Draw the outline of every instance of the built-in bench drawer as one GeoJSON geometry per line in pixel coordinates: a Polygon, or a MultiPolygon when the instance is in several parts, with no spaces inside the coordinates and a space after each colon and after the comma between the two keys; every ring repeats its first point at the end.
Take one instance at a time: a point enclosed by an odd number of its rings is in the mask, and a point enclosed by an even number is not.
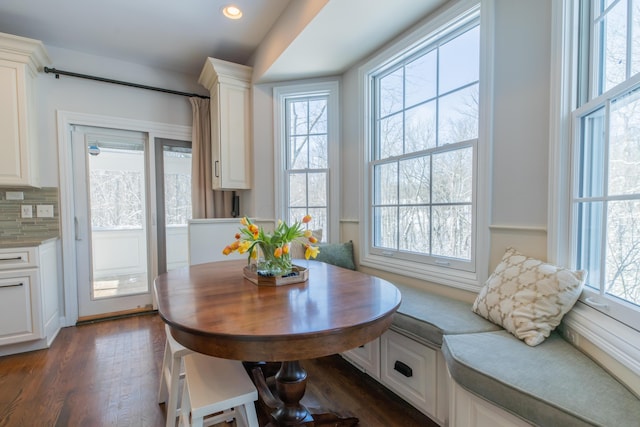
{"type": "Polygon", "coordinates": [[[353,349],[342,353],[345,358],[369,375],[374,378],[380,380],[380,338],[376,338],[376,339],[359,347],[353,349]]]}
{"type": "Polygon", "coordinates": [[[387,331],[381,338],[381,382],[410,402],[418,409],[428,415],[432,416],[436,415],[437,373],[437,351],[408,338],[393,331],[387,331]]]}

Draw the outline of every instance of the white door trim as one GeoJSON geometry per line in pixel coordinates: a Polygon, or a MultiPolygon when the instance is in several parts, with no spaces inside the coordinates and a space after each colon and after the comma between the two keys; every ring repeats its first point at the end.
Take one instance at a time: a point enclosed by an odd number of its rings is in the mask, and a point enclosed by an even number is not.
{"type": "Polygon", "coordinates": [[[73,172],[71,156],[71,126],[78,125],[138,131],[147,133],[150,141],[159,138],[191,140],[191,127],[187,126],[146,121],[115,117],[72,112],[57,110],[59,181],[60,211],[62,253],[63,291],[65,313],[62,326],[74,326],[78,319],[78,310],[76,264],[73,185],[73,172]]]}

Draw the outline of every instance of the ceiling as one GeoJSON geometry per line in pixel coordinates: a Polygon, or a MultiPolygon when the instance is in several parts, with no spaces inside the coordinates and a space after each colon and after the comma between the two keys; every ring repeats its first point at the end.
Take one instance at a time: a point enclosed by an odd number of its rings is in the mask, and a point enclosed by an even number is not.
{"type": "MultiPolygon", "coordinates": [[[[0,0],[0,32],[42,40],[46,46],[53,46],[193,75],[199,75],[206,56],[252,66],[262,44],[270,43],[269,32],[286,34],[286,42],[270,53],[270,58],[261,72],[262,81],[290,79],[339,74],[441,5],[445,0],[173,0],[115,0],[101,1],[79,0],[0,0]],[[220,8],[232,2],[243,10],[243,18],[234,22],[222,16],[220,8]],[[314,12],[296,25],[291,21],[300,18],[293,12],[305,8],[314,12]]],[[[65,64],[50,64],[63,69],[65,64]]]]}

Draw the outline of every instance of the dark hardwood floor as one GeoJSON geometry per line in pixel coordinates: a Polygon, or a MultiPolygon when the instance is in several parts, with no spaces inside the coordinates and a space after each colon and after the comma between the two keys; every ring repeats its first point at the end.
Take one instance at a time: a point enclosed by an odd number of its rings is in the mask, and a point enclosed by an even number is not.
{"type": "MultiPolygon", "coordinates": [[[[0,426],[136,426],[164,426],[164,406],[157,404],[157,391],[164,344],[164,330],[162,320],[155,314],[105,321],[63,329],[50,349],[10,356],[0,357],[0,426]]],[[[332,356],[303,362],[310,380],[303,403],[310,407],[322,407],[361,418],[359,426],[369,427],[385,426],[437,426],[432,421],[366,375],[357,370],[339,356],[332,356]]]]}

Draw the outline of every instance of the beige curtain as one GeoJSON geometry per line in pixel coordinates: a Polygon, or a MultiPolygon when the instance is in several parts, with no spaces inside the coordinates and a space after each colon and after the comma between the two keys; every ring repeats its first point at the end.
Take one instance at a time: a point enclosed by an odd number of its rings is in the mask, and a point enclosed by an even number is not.
{"type": "Polygon", "coordinates": [[[191,96],[190,101],[192,106],[193,116],[192,143],[192,213],[193,219],[231,217],[232,205],[232,191],[215,191],[211,189],[212,185],[211,129],[210,114],[210,100],[191,96]]]}

